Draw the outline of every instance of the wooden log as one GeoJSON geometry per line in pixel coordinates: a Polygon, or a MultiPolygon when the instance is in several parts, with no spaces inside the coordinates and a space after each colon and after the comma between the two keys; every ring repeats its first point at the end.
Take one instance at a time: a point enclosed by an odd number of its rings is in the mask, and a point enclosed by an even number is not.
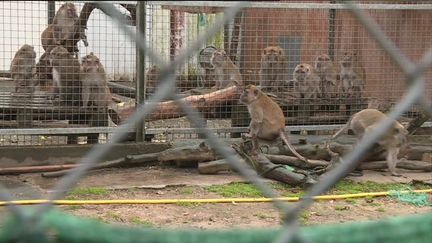
{"type": "Polygon", "coordinates": [[[198,170],[200,174],[216,174],[222,171],[230,171],[231,169],[229,165],[225,159],[220,159],[222,160],[218,160],[207,162],[198,163],[198,170]]]}
{"type": "Polygon", "coordinates": [[[211,150],[204,142],[196,146],[184,147],[168,149],[160,153],[158,157],[158,161],[162,163],[169,163],[174,162],[177,166],[182,167],[197,167],[199,162],[212,161],[217,159],[217,157],[213,150],[211,150]]]}
{"type": "Polygon", "coordinates": [[[77,164],[65,164],[63,165],[56,165],[36,166],[16,167],[4,168],[0,168],[0,175],[12,175],[28,173],[45,172],[52,171],[56,171],[74,168],[78,166],[77,164]]]}
{"type": "Polygon", "coordinates": [[[308,159],[307,163],[298,159],[298,158],[293,156],[277,155],[266,155],[264,156],[272,162],[272,163],[279,164],[283,164],[293,166],[304,169],[311,169],[320,166],[328,166],[329,162],[322,160],[314,160],[308,159]]]}
{"type": "Polygon", "coordinates": [[[268,160],[265,155],[260,154],[254,158],[257,166],[257,170],[260,174],[266,178],[272,179],[278,181],[294,186],[308,186],[317,182],[314,179],[306,177],[305,175],[293,172],[277,165],[276,165],[268,160]]]}
{"type": "MultiPolygon", "coordinates": [[[[299,153],[309,159],[318,160],[324,160],[329,161],[331,157],[324,143],[320,144],[295,145],[294,146],[299,153]]],[[[399,157],[405,157],[410,160],[421,160],[424,153],[432,153],[432,146],[423,144],[412,144],[407,148],[399,153],[399,157]]],[[[347,154],[353,150],[355,144],[343,144],[336,142],[332,142],[328,144],[332,151],[341,155],[342,156],[347,154]]],[[[368,161],[374,161],[385,160],[385,155],[380,147],[375,147],[372,151],[368,152],[368,156],[363,160],[368,161]]],[[[284,155],[293,156],[292,152],[285,147],[281,149],[277,146],[270,146],[268,150],[267,154],[278,155],[284,155]]]]}
{"type": "MultiPolygon", "coordinates": [[[[148,164],[150,162],[156,162],[158,157],[161,153],[149,153],[151,154],[133,155],[128,155],[123,158],[118,159],[104,162],[95,164],[91,168],[90,170],[102,169],[106,168],[119,167],[127,167],[136,166],[144,164],[148,164]]],[[[64,175],[72,171],[74,169],[69,169],[71,170],[65,170],[53,172],[49,172],[41,174],[42,177],[59,177],[64,175]]],[[[78,164],[75,166],[79,166],[78,164]]]]}
{"type": "MultiPolygon", "coordinates": [[[[232,86],[225,89],[220,90],[210,93],[202,95],[194,95],[186,97],[182,99],[185,102],[190,104],[194,108],[203,113],[204,113],[213,107],[226,103],[228,101],[238,100],[240,93],[240,87],[232,86]]],[[[146,119],[152,121],[156,120],[176,118],[181,117],[185,115],[177,105],[175,101],[168,101],[164,102],[160,102],[150,115],[146,119]]],[[[125,121],[135,110],[134,105],[126,107],[116,107],[115,110],[119,117],[120,117],[121,121],[125,121]]]]}
{"type": "MultiPolygon", "coordinates": [[[[422,171],[431,172],[432,170],[432,163],[430,163],[422,161],[406,160],[407,161],[401,161],[397,164],[397,168],[400,168],[410,170],[418,170],[422,171]]],[[[376,161],[372,162],[362,163],[360,166],[361,169],[366,170],[371,170],[388,169],[387,162],[385,161],[376,161]]]]}

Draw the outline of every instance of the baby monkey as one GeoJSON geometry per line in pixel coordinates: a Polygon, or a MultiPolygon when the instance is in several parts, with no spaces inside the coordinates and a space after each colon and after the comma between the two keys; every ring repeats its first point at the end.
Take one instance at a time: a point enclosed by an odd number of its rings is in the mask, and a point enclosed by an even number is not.
{"type": "Polygon", "coordinates": [[[252,154],[256,154],[259,148],[258,139],[261,139],[267,141],[274,141],[279,138],[281,138],[295,156],[301,160],[307,162],[307,159],[300,155],[289,142],[287,134],[285,132],[285,117],[279,105],[254,85],[247,85],[244,89],[240,97],[240,101],[247,106],[251,119],[249,128],[253,146],[252,154]]]}
{"type": "MultiPolygon", "coordinates": [[[[386,157],[388,168],[393,176],[402,176],[396,172],[396,166],[398,162],[398,155],[402,147],[406,146],[408,132],[398,121],[394,121],[393,124],[381,138],[377,142],[386,152],[386,157]]],[[[350,128],[359,140],[365,135],[371,133],[377,127],[378,123],[386,118],[386,115],[378,110],[374,109],[364,109],[351,117],[347,124],[344,125],[337,133],[332,136],[332,140],[337,138],[345,131],[350,128]]]]}
{"type": "Polygon", "coordinates": [[[56,86],[55,93],[59,93],[61,103],[69,105],[77,105],[80,103],[81,95],[80,69],[80,64],[78,60],[62,46],[57,46],[51,50],[49,56],[49,60],[52,66],[52,73],[54,85],[56,86]]]}
{"type": "Polygon", "coordinates": [[[296,86],[301,95],[302,98],[311,99],[313,99],[317,98],[320,93],[320,79],[312,66],[306,63],[302,63],[302,64],[297,65],[293,73],[293,78],[296,86]]]}
{"type": "Polygon", "coordinates": [[[83,107],[87,107],[91,103],[99,108],[107,108],[112,98],[110,92],[109,88],[107,84],[106,74],[104,68],[99,59],[92,51],[90,54],[83,57],[80,75],[80,79],[82,83],[82,93],[83,107]]]}
{"type": "Polygon", "coordinates": [[[24,44],[16,53],[11,63],[10,69],[12,78],[15,84],[15,92],[22,91],[28,91],[33,92],[33,80],[32,78],[35,71],[35,62],[36,54],[32,45],[24,44]]]}

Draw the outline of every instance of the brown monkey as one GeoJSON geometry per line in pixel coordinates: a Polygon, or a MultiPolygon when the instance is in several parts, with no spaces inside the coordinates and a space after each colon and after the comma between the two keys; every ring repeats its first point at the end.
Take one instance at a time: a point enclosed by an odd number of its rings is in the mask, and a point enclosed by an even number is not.
{"type": "Polygon", "coordinates": [[[301,95],[302,98],[313,99],[313,98],[317,98],[320,93],[320,79],[316,73],[315,73],[314,69],[311,65],[305,63],[297,65],[293,73],[293,78],[296,86],[301,95]]]}
{"type": "Polygon", "coordinates": [[[55,25],[51,24],[42,32],[41,37],[41,43],[44,50],[48,53],[50,52],[50,50],[56,46],[53,33],[54,33],[54,26],[55,25]]]}
{"type": "Polygon", "coordinates": [[[330,58],[327,54],[321,54],[316,57],[314,62],[314,66],[316,73],[320,79],[320,85],[321,97],[334,97],[338,92],[337,74],[336,71],[334,64],[330,58]]]}
{"type": "Polygon", "coordinates": [[[78,15],[74,4],[70,2],[67,2],[60,7],[55,16],[53,20],[53,33],[54,41],[56,45],[61,45],[67,40],[72,39],[75,33],[75,26],[78,19],[78,15]]]}
{"type": "Polygon", "coordinates": [[[340,62],[340,77],[342,85],[342,91],[349,97],[353,97],[357,98],[361,97],[362,93],[363,93],[366,80],[366,76],[365,71],[361,64],[358,60],[357,54],[354,52],[345,52],[340,62]]]}
{"type": "Polygon", "coordinates": [[[282,87],[287,80],[287,72],[288,68],[287,57],[284,50],[278,46],[267,46],[263,51],[261,58],[261,66],[259,74],[260,74],[260,86],[263,91],[277,91],[278,88],[282,87]]]}
{"type": "Polygon", "coordinates": [[[35,68],[36,70],[36,77],[38,81],[38,86],[46,88],[52,80],[52,67],[49,58],[49,56],[46,51],[39,59],[38,63],[37,63],[35,68]]]}
{"type": "Polygon", "coordinates": [[[82,84],[82,93],[83,107],[87,107],[91,103],[99,108],[107,108],[112,98],[107,82],[106,74],[104,68],[99,59],[92,51],[90,54],[83,57],[80,75],[80,80],[82,84]]]}
{"type": "Polygon", "coordinates": [[[253,147],[253,153],[256,154],[259,148],[258,139],[273,141],[279,138],[283,140],[293,154],[302,161],[307,161],[304,157],[297,153],[293,146],[291,145],[285,132],[285,118],[279,105],[254,85],[247,85],[244,89],[240,97],[240,101],[247,106],[251,119],[249,128],[252,139],[253,147]]]}
{"type": "Polygon", "coordinates": [[[147,71],[146,76],[147,81],[146,86],[146,95],[151,94],[155,92],[157,86],[157,82],[160,74],[160,69],[158,66],[154,65],[147,71]]]}
{"type": "MultiPolygon", "coordinates": [[[[378,145],[385,149],[386,153],[386,158],[389,170],[393,176],[401,176],[395,171],[398,161],[398,155],[401,148],[405,146],[407,142],[407,138],[408,132],[398,121],[394,121],[392,126],[389,129],[378,141],[378,145]]],[[[332,140],[337,138],[345,131],[350,128],[359,140],[366,134],[372,133],[374,128],[375,129],[379,122],[385,119],[386,115],[378,110],[374,109],[365,109],[353,115],[348,122],[337,132],[332,136],[332,140]]]]}
{"type": "Polygon", "coordinates": [[[77,58],[73,57],[65,48],[61,46],[57,46],[51,50],[49,56],[50,62],[52,66],[52,73],[54,84],[56,87],[56,93],[59,93],[61,103],[71,105],[80,105],[81,92],[80,71],[80,64],[77,58]]]}
{"type": "Polygon", "coordinates": [[[16,52],[11,64],[10,69],[12,78],[15,84],[15,92],[21,91],[28,92],[33,92],[34,85],[32,77],[33,77],[35,70],[35,62],[36,54],[32,45],[25,44],[16,52]]]}
{"type": "Polygon", "coordinates": [[[217,50],[212,53],[210,60],[211,65],[214,67],[216,78],[216,84],[214,88],[218,89],[222,89],[233,85],[231,84],[238,85],[242,85],[243,83],[241,74],[238,67],[233,63],[223,50],[217,50]]]}

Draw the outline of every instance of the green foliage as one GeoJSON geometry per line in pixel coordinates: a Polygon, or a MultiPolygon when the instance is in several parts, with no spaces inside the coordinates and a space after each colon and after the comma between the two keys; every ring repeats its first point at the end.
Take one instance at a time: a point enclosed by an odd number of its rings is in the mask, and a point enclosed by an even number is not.
{"type": "Polygon", "coordinates": [[[206,187],[205,188],[207,191],[216,193],[224,197],[263,197],[262,193],[253,185],[245,183],[233,182],[235,183],[231,183],[223,185],[214,185],[206,187]]]}
{"type": "Polygon", "coordinates": [[[129,218],[128,217],[128,221],[132,224],[143,227],[150,228],[150,227],[154,227],[154,224],[152,222],[145,220],[143,220],[136,216],[134,216],[129,218]]]}

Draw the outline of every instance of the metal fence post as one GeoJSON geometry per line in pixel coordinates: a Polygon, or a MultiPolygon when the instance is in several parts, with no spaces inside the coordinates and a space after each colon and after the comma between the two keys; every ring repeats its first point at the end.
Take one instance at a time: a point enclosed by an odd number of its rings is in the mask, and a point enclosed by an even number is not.
{"type": "MultiPolygon", "coordinates": [[[[143,50],[137,45],[136,50],[136,59],[137,57],[136,66],[136,107],[144,103],[145,91],[146,87],[145,72],[145,54],[143,50]]],[[[138,7],[137,13],[137,17],[136,26],[137,32],[141,32],[145,37],[146,27],[146,1],[138,1],[137,7],[138,7]]],[[[145,137],[145,119],[136,124],[136,142],[143,142],[145,137]]]]}

